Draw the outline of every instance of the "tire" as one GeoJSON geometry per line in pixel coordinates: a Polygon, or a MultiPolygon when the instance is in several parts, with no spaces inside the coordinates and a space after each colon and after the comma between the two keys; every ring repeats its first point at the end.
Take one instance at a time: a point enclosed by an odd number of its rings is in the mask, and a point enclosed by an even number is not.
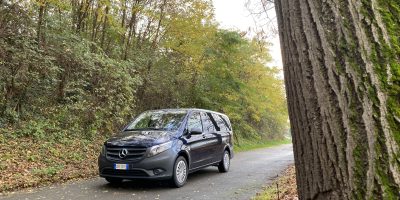
{"type": "Polygon", "coordinates": [[[113,185],[117,185],[122,183],[123,179],[119,178],[108,177],[104,178],[107,180],[106,181],[113,185]]]}
{"type": "Polygon", "coordinates": [[[225,150],[221,161],[218,166],[219,172],[224,173],[228,172],[229,171],[230,163],[230,153],[226,150],[225,150]]]}
{"type": "Polygon", "coordinates": [[[174,187],[179,188],[183,186],[186,183],[188,174],[188,167],[187,162],[185,158],[181,156],[179,156],[176,160],[174,164],[173,170],[172,185],[174,187]]]}

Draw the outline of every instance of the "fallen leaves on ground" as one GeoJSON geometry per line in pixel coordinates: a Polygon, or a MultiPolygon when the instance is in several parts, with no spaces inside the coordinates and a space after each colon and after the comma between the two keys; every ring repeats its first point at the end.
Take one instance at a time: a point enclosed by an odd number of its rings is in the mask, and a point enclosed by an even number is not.
{"type": "Polygon", "coordinates": [[[92,177],[98,174],[97,170],[97,157],[105,138],[101,137],[91,140],[70,137],[72,138],[65,138],[55,141],[42,141],[30,138],[13,138],[0,140],[0,193],[12,191],[17,189],[37,186],[57,182],[63,182],[72,179],[92,177]]]}
{"type": "Polygon", "coordinates": [[[295,171],[295,167],[293,164],[292,166],[288,167],[279,178],[273,181],[269,186],[265,187],[263,191],[261,193],[257,193],[257,195],[252,199],[255,200],[278,200],[276,199],[283,200],[298,200],[297,189],[295,171]]]}

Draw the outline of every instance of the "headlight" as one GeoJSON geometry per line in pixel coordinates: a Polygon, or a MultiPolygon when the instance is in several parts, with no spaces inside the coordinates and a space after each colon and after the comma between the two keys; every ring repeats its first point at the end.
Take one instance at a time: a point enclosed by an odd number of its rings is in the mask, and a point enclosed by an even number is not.
{"type": "Polygon", "coordinates": [[[101,155],[106,155],[106,150],[105,145],[103,145],[101,151],[101,155]]]}
{"type": "Polygon", "coordinates": [[[172,147],[173,141],[169,141],[171,142],[167,142],[159,145],[156,145],[150,148],[149,152],[148,157],[154,156],[163,152],[167,150],[172,147]]]}

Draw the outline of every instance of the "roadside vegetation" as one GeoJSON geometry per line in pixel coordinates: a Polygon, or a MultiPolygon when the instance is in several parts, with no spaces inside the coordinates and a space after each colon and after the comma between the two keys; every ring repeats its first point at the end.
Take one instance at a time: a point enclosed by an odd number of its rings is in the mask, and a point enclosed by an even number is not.
{"type": "Polygon", "coordinates": [[[67,180],[74,179],[91,177],[97,175],[97,157],[104,139],[101,135],[90,140],[81,138],[77,138],[65,136],[55,140],[51,139],[47,140],[38,140],[27,137],[22,137],[5,140],[4,136],[0,135],[0,150],[1,154],[0,161],[0,193],[22,188],[44,185],[55,182],[63,182],[67,180]]]}
{"type": "Polygon", "coordinates": [[[235,143],[239,151],[281,142],[288,131],[287,110],[283,84],[277,68],[265,66],[270,59],[267,42],[259,40],[246,38],[244,33],[220,29],[214,18],[211,2],[204,0],[173,1],[157,0],[144,1],[128,0],[37,0],[16,1],[2,0],[0,6],[0,192],[44,183],[96,175],[96,159],[102,143],[107,137],[116,132],[128,121],[137,114],[147,109],[190,107],[204,108],[226,113],[231,119],[235,134],[235,143]]]}
{"type": "Polygon", "coordinates": [[[286,139],[279,139],[264,141],[254,141],[246,140],[241,143],[239,147],[239,145],[235,146],[234,147],[235,152],[239,152],[252,150],[256,149],[265,148],[271,147],[284,144],[291,144],[292,142],[293,141],[289,138],[284,138],[286,139]]]}
{"type": "Polygon", "coordinates": [[[288,167],[279,177],[266,187],[265,187],[263,191],[257,194],[252,200],[296,200],[298,199],[297,190],[296,180],[295,167],[293,164],[292,166],[288,167]]]}

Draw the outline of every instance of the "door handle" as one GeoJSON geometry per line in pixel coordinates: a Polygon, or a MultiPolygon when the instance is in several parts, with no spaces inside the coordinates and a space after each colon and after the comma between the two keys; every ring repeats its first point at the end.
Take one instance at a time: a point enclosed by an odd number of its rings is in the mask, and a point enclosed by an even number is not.
{"type": "Polygon", "coordinates": [[[203,135],[202,138],[207,138],[207,136],[205,135],[203,135]]]}

